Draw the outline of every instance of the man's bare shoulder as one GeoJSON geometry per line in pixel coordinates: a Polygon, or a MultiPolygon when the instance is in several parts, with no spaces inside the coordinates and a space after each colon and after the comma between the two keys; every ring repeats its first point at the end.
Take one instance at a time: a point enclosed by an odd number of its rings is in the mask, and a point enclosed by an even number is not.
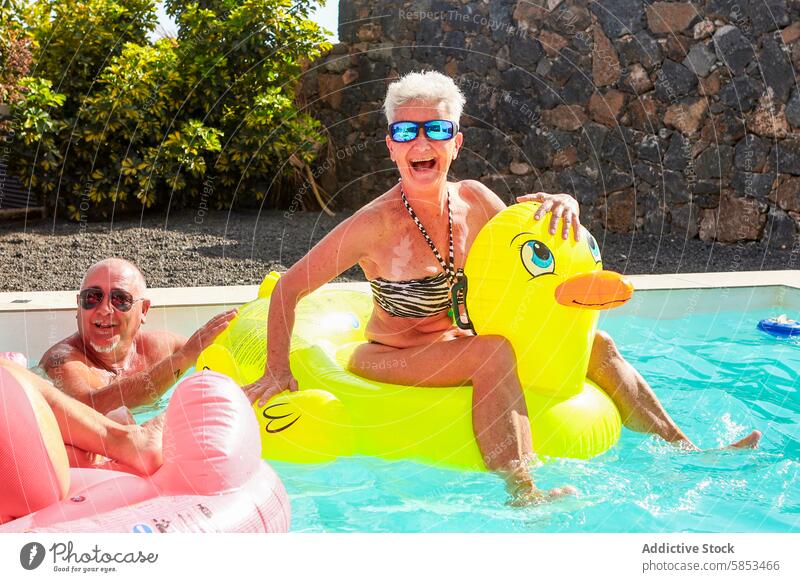
{"type": "Polygon", "coordinates": [[[49,373],[49,370],[60,367],[68,363],[75,362],[86,364],[86,358],[85,354],[80,348],[78,343],[79,339],[77,333],[57,343],[47,350],[40,360],[39,365],[44,371],[49,373]]]}
{"type": "Polygon", "coordinates": [[[165,330],[139,330],[137,345],[140,352],[149,360],[156,362],[173,354],[185,345],[187,338],[181,335],[165,330]]]}
{"type": "Polygon", "coordinates": [[[93,366],[88,360],[80,345],[80,337],[75,334],[51,347],[40,359],[39,366],[47,375],[55,386],[77,398],[84,391],[77,386],[83,386],[85,382],[77,382],[76,379],[82,379],[92,387],[97,381],[94,376],[93,366]]]}

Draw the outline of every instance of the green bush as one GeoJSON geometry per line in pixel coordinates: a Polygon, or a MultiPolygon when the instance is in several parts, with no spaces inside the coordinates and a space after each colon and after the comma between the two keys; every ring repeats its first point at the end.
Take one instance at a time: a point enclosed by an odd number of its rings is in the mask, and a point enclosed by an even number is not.
{"type": "Polygon", "coordinates": [[[26,185],[32,185],[36,190],[47,195],[55,190],[56,180],[41,181],[41,176],[54,176],[63,163],[56,137],[66,128],[66,123],[54,116],[53,111],[57,111],[65,103],[65,95],[53,92],[50,80],[34,77],[24,77],[19,82],[20,96],[13,106],[14,115],[10,123],[10,129],[13,133],[12,147],[16,155],[11,158],[11,171],[20,174],[26,185]]]}
{"type": "Polygon", "coordinates": [[[24,31],[21,22],[18,18],[20,7],[18,2],[12,2],[8,0],[0,0],[0,104],[9,104],[18,101],[20,97],[20,91],[19,80],[27,74],[31,63],[31,40],[24,31]]]}
{"type": "Polygon", "coordinates": [[[53,169],[60,163],[60,156],[53,138],[63,125],[51,116],[50,111],[64,104],[64,96],[53,92],[49,80],[27,76],[32,66],[32,50],[36,43],[24,27],[25,17],[29,8],[26,2],[2,0],[0,4],[0,138],[3,146],[0,158],[0,182],[4,183],[7,174],[24,173],[26,166],[30,166],[35,152],[39,157],[39,164],[42,168],[53,169]]]}
{"type": "Polygon", "coordinates": [[[28,96],[18,107],[43,135],[18,155],[33,186],[48,195],[51,205],[65,209],[74,220],[125,209],[190,205],[202,197],[208,206],[225,207],[235,201],[251,204],[269,194],[270,202],[278,204],[281,192],[290,189],[297,168],[312,161],[322,145],[316,121],[297,111],[295,89],[303,60],[314,57],[327,48],[319,26],[307,19],[312,2],[272,0],[166,2],[169,13],[178,21],[178,38],[164,38],[152,43],[146,39],[156,22],[153,0],[50,0],[39,2],[29,21],[38,48],[34,52],[36,74],[52,82],[53,88],[31,82],[28,96]],[[213,196],[202,184],[213,177],[213,196]]]}

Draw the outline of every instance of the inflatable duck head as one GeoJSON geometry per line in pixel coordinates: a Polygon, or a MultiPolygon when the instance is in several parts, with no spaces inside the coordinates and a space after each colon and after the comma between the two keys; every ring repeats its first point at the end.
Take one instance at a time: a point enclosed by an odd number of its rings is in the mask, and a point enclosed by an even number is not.
{"type": "Polygon", "coordinates": [[[584,228],[579,242],[572,235],[564,241],[559,230],[555,236],[549,233],[549,217],[536,221],[534,215],[539,204],[530,202],[511,206],[497,215],[484,226],[474,241],[465,264],[463,286],[458,294],[463,296],[467,317],[479,335],[503,335],[512,343],[517,359],[519,376],[523,386],[534,388],[541,393],[566,397],[579,393],[583,387],[599,311],[620,306],[631,298],[633,286],[619,274],[603,270],[599,247],[593,236],[584,228]]]}

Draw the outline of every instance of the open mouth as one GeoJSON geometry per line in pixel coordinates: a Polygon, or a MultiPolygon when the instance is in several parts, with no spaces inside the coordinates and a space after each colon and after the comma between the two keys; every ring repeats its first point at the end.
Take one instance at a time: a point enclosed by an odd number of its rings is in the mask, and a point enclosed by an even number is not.
{"type": "Polygon", "coordinates": [[[411,160],[411,166],[415,171],[419,171],[432,170],[436,167],[436,160],[433,158],[424,158],[426,159],[411,160]]]}
{"type": "Polygon", "coordinates": [[[106,330],[110,330],[114,329],[117,325],[109,323],[107,324],[96,322],[92,324],[98,329],[106,330]]]}

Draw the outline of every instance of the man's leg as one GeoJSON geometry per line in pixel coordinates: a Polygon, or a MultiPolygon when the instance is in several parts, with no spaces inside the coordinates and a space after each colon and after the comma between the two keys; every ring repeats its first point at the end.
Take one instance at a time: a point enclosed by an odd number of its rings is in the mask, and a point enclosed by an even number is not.
{"type": "Polygon", "coordinates": [[[137,472],[144,474],[151,474],[162,465],[161,432],[160,422],[145,426],[125,425],[116,422],[62,392],[50,383],[30,372],[30,385],[41,393],[55,414],[65,444],[86,451],[104,456],[129,466],[137,472]]]}
{"type": "MultiPolygon", "coordinates": [[[[595,336],[588,368],[587,376],[605,391],[612,399],[619,411],[624,424],[628,428],[635,431],[655,434],[667,441],[692,450],[699,450],[675,423],[663,407],[650,386],[631,364],[622,357],[611,337],[603,331],[598,331],[595,336]]],[[[732,448],[757,448],[761,435],[760,431],[754,431],[743,439],[728,446],[732,448]]]]}

